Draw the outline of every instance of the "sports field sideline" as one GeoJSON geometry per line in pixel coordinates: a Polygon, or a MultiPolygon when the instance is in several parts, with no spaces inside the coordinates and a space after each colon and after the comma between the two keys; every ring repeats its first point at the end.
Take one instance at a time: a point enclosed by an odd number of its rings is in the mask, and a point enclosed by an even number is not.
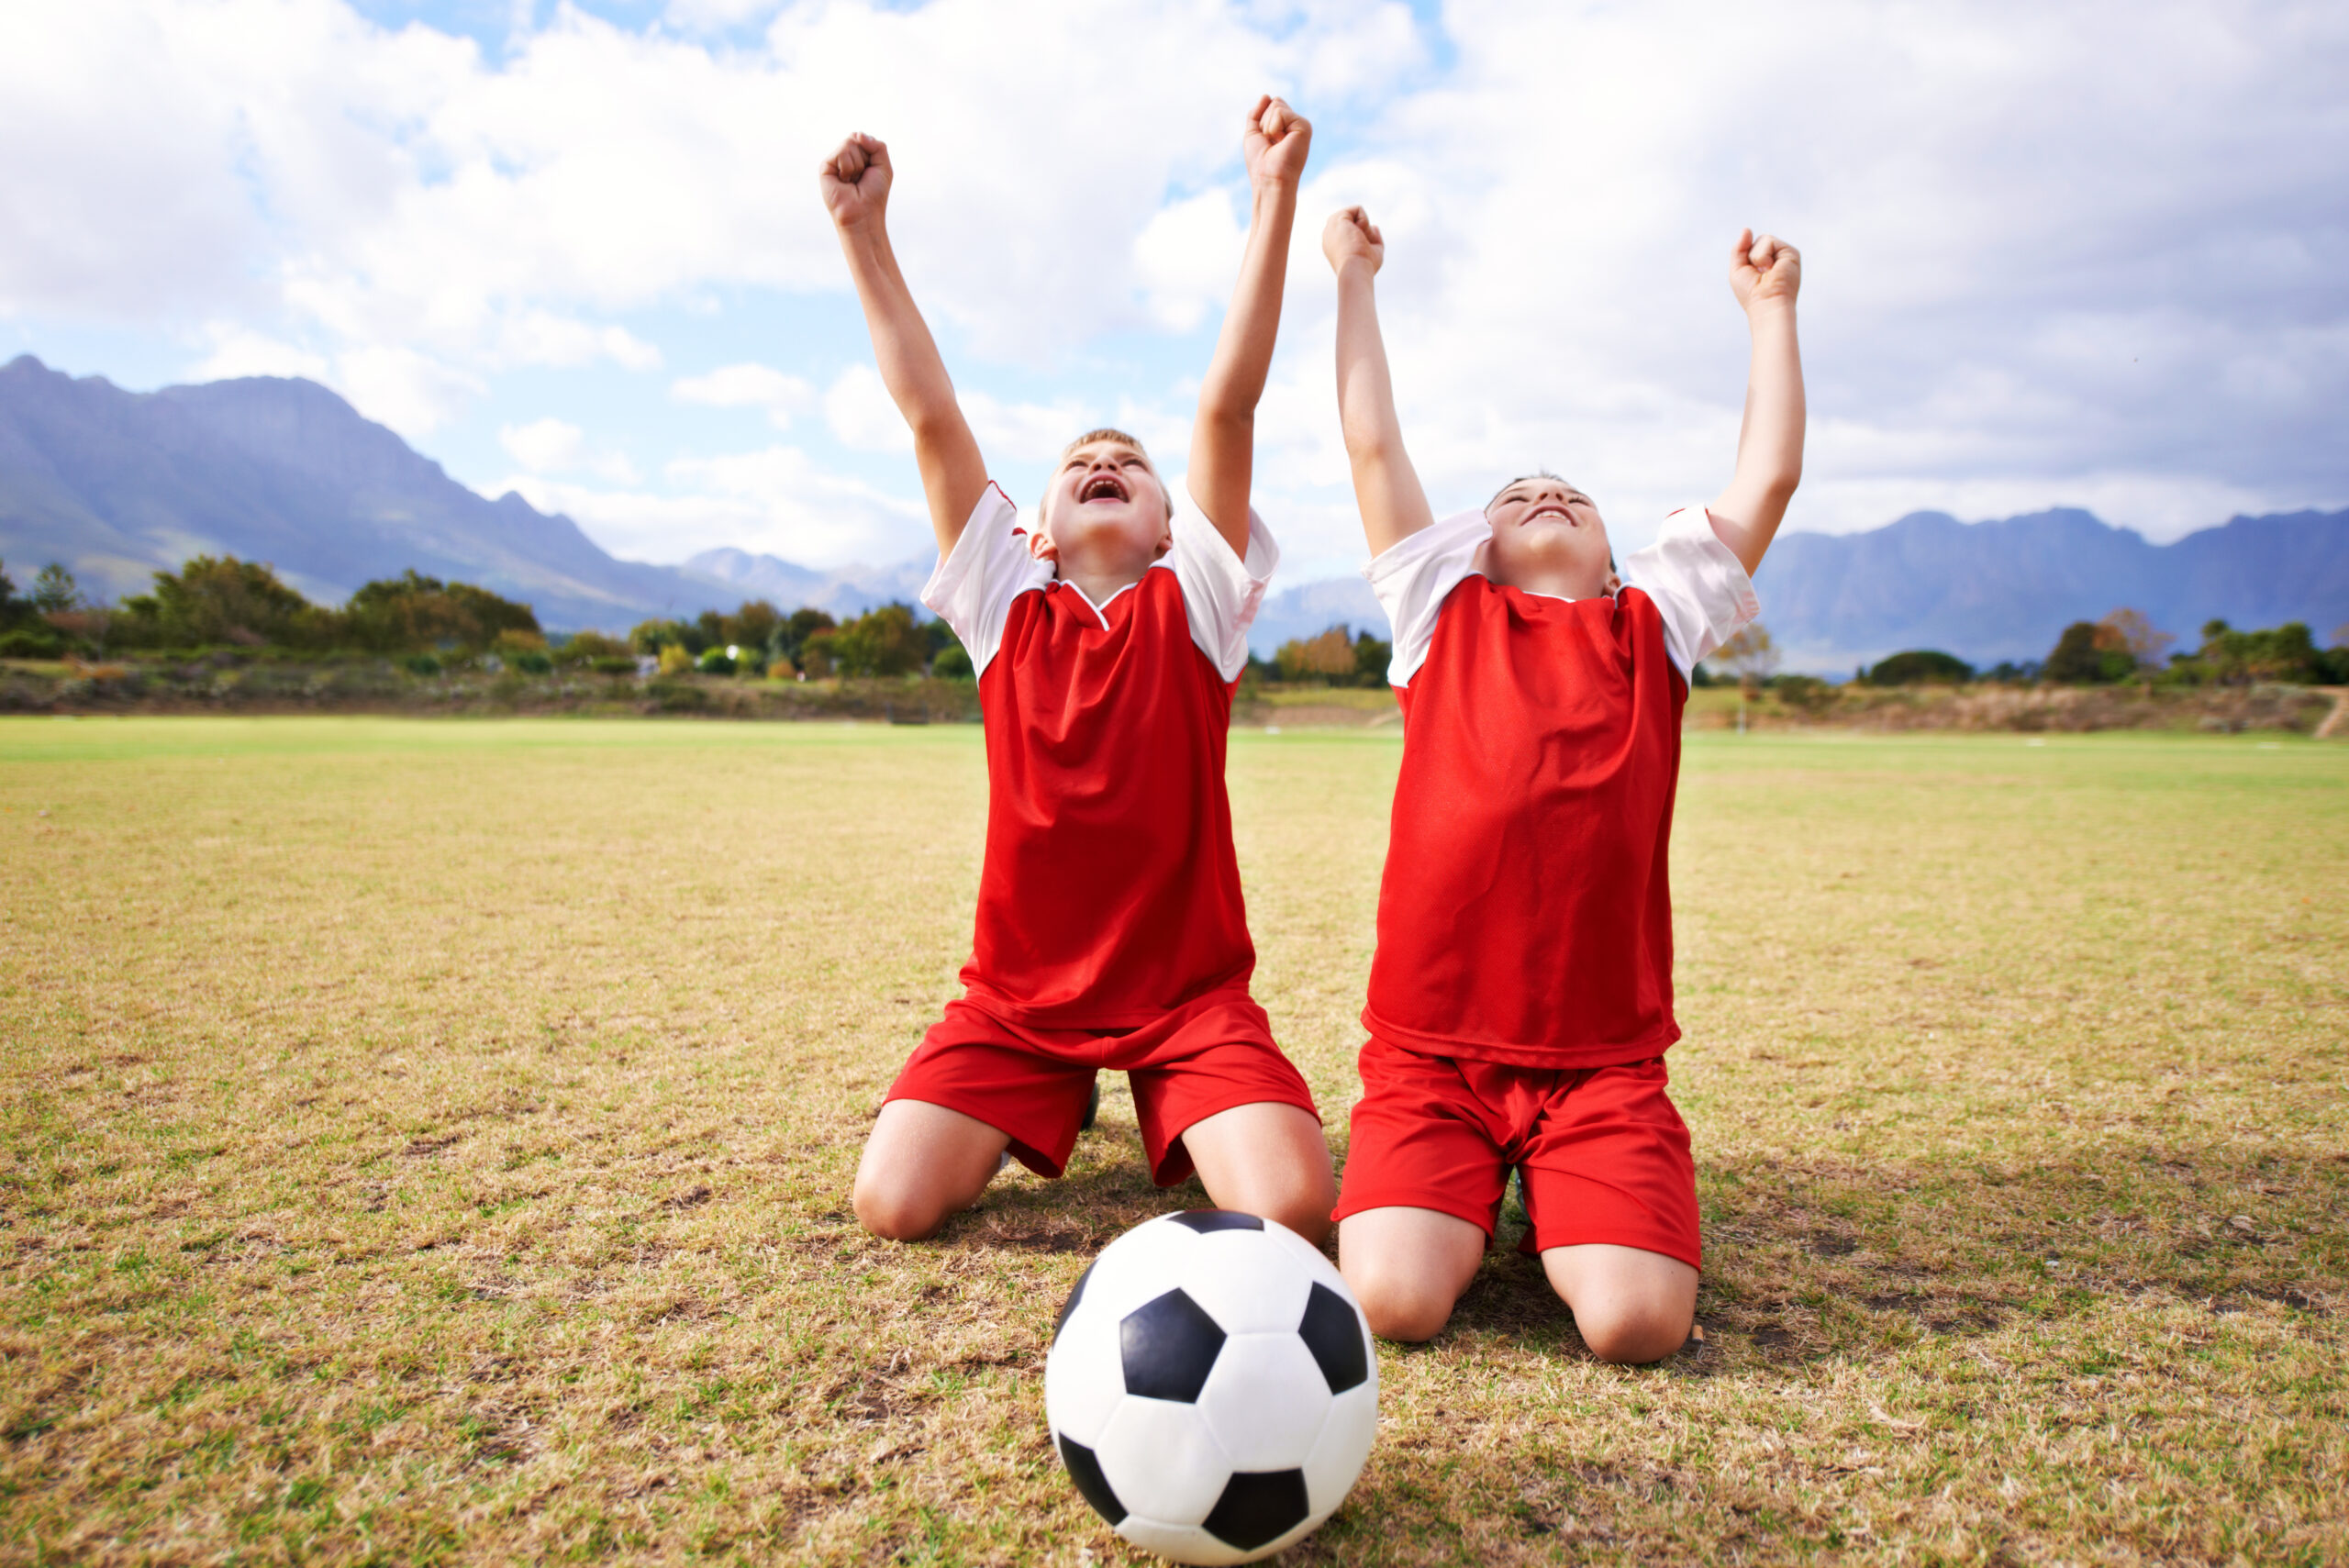
{"type": "MultiPolygon", "coordinates": [[[[1063,1184],[1015,1175],[932,1245],[869,1241],[844,1213],[848,1177],[877,1096],[953,983],[967,941],[985,795],[977,728],[300,719],[0,720],[0,1562],[508,1562],[525,1558],[1078,1564],[1130,1556],[1068,1486],[1044,1439],[1041,1370],[1053,1310],[1092,1251],[1140,1218],[1199,1198],[1148,1187],[1120,1082],[1063,1184]]],[[[1529,1262],[1497,1252],[1442,1340],[1382,1355],[1383,1434],[1353,1499],[1292,1562],[2336,1562],[2349,1551],[2349,746],[2162,736],[1878,738],[1690,734],[1674,848],[1681,1021],[1674,1091],[1694,1129],[1709,1247],[1699,1344],[1648,1370],[1595,1364],[1529,1262]]],[[[1397,739],[1391,730],[1233,735],[1230,787],[1264,1002],[1341,1147],[1397,739]]]]}

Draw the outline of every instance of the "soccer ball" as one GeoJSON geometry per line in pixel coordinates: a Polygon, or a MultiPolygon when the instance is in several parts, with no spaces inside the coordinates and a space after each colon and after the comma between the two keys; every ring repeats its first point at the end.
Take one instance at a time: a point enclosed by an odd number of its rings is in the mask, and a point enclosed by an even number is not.
{"type": "Polygon", "coordinates": [[[1134,1228],[1106,1249],[1079,1280],[1062,1310],[1046,1367],[1046,1408],[1053,1440],[1078,1491],[1128,1541],[1183,1563],[1219,1564],[1250,1562],[1293,1545],[1333,1513],[1359,1474],[1376,1431],[1377,1372],[1370,1335],[1354,1297],[1328,1259],[1290,1229],[1253,1216],[1210,1208],[1164,1216],[1134,1228]]]}

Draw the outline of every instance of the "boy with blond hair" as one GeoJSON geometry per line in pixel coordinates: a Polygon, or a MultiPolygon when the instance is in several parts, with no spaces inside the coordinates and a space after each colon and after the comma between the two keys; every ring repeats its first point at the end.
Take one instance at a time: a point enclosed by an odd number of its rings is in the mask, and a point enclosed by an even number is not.
{"type": "Polygon", "coordinates": [[[1745,231],[1733,249],[1729,281],[1753,333],[1750,383],[1733,478],[1714,501],[1672,513],[1655,543],[1613,569],[1604,522],[1583,491],[1546,473],[1510,482],[1482,509],[1436,519],[1403,445],[1374,296],[1384,239],[1359,207],[1331,217],[1322,241],[1338,280],[1337,367],[1341,419],[1372,562],[1365,572],[1394,625],[1390,680],[1405,709],[1405,733],[1366,1006],[1361,1078],[1338,1214],[1341,1268],[1380,1336],[1417,1341],[1441,1330],[1488,1246],[1511,1167],[1519,1173],[1530,1224],[1521,1250],[1536,1254],[1593,1352],[1607,1362],[1652,1362],[1681,1346],[1692,1325],[1701,1247],[1688,1134],[1667,1093],[1664,1052],[1674,1040],[1667,851],[1684,706],[1692,667],[1759,612],[1751,583],[1799,478],[1805,413],[1794,311],[1800,260],[1791,246],[1745,231]]]}
{"type": "Polygon", "coordinates": [[[890,247],[884,219],[893,168],[881,141],[852,135],[822,167],[822,190],[859,293],[883,380],[909,425],[941,560],[922,597],[958,634],[979,672],[991,802],[966,988],[903,1067],[874,1125],[854,1182],[853,1206],[866,1228],[889,1239],[920,1239],[975,1200],[1008,1157],[1048,1177],[1062,1173],[1100,1068],[1128,1071],[1153,1180],[1167,1186],[1196,1170],[1216,1205],[1274,1218],[1316,1240],[1327,1234],[1334,1193],[1329,1156],[1308,1087],[1278,1049],[1247,984],[1254,963],[1232,843],[1223,768],[1232,693],[1247,659],[1246,636],[1278,553],[1250,504],[1253,417],[1275,344],[1290,231],[1311,128],[1278,99],[1264,97],[1249,115],[1243,145],[1254,201],[1239,284],[1201,389],[1184,492],[1165,486],[1138,439],[1112,428],[1087,431],[1066,449],[1028,533],[988,471],[890,247]]]}

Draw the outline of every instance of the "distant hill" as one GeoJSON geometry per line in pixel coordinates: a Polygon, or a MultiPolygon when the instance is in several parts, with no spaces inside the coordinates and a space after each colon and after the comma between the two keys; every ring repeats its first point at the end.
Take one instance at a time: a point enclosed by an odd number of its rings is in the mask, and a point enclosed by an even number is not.
{"type": "Polygon", "coordinates": [[[2300,619],[2322,640],[2349,617],[2349,511],[2243,517],[2160,546],[2077,509],[2058,509],[1968,525],[1942,513],[1914,513],[1883,528],[1854,535],[1787,534],[1776,540],[1756,580],[1765,622],[1795,667],[1841,673],[1903,648],[1938,648],[1979,663],[2044,657],[2066,624],[2131,606],[2190,648],[2206,621],[2219,617],[2239,627],[2264,627],[2300,619]]]}
{"type": "Polygon", "coordinates": [[[915,606],[918,617],[929,618],[929,612],[919,606],[919,595],[936,562],[931,553],[885,568],[854,566],[823,573],[774,556],[723,548],[691,556],[684,564],[684,571],[730,589],[733,601],[762,596],[786,610],[802,606],[820,607],[841,617],[858,615],[883,603],[900,602],[915,606]]]}
{"type": "MultiPolygon", "coordinates": [[[[566,517],[541,514],[515,494],[486,501],[325,387],[302,380],[253,378],[130,394],[98,377],[71,378],[26,355],[0,369],[0,553],[23,584],[42,562],[62,561],[87,587],[116,597],[147,589],[153,571],[206,552],[267,562],[313,599],[338,604],[363,582],[407,570],[471,582],[532,605],[548,628],[624,630],[638,620],[767,598],[786,610],[808,604],[850,616],[891,599],[915,603],[933,560],[824,572],[734,549],[708,550],[676,567],[615,560],[566,517]]],[[[2247,628],[2302,619],[2322,640],[2349,618],[2349,511],[2239,518],[2161,547],[2075,509],[1967,524],[1939,513],[1916,513],[1868,534],[1781,536],[1759,576],[1765,621],[1787,652],[1787,668],[1840,674],[1902,648],[1935,647],[1979,663],[2044,656],[2066,623],[2130,605],[2188,644],[2213,617],[2247,628]]],[[[1266,600],[1250,639],[1259,655],[1336,624],[1387,634],[1367,584],[1352,576],[1279,589],[1266,600]]]]}
{"type": "Polygon", "coordinates": [[[24,568],[61,560],[86,586],[117,596],[147,589],[153,571],[204,552],[272,562],[286,580],[317,601],[338,603],[366,580],[417,571],[472,582],[530,604],[549,628],[622,629],[646,616],[694,613],[724,598],[723,588],[667,567],[614,560],[564,517],[542,515],[515,494],[486,501],[324,387],[301,380],[254,377],[133,395],[100,378],[70,378],[25,355],[0,369],[0,555],[24,568]]]}
{"type": "MultiPolygon", "coordinates": [[[[1787,669],[1840,675],[1902,649],[1938,648],[1980,664],[2043,658],[2066,625],[2131,606],[2190,648],[2207,620],[2220,618],[2246,628],[2299,620],[2310,625],[2321,644],[2349,618],[2349,511],[2243,517],[2160,547],[2080,510],[2065,508],[1969,525],[1937,512],[1914,513],[1879,529],[1853,535],[1781,534],[1756,577],[1764,620],[1785,652],[1787,669]]],[[[1337,623],[1387,637],[1387,624],[1365,582],[1348,576],[1269,595],[1250,640],[1260,655],[1337,623]]]]}

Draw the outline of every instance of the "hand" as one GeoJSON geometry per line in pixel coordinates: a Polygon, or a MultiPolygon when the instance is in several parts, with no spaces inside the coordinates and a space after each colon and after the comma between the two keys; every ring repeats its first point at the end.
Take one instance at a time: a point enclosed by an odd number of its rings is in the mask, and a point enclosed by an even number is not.
{"type": "Polygon", "coordinates": [[[1729,282],[1739,305],[1750,314],[1760,305],[1776,303],[1793,306],[1800,283],[1800,255],[1794,247],[1765,234],[1757,238],[1750,228],[1743,229],[1732,250],[1729,282]]]}
{"type": "Polygon", "coordinates": [[[1348,261],[1365,259],[1375,275],[1383,263],[1383,238],[1378,228],[1369,221],[1365,210],[1358,205],[1332,214],[1325,225],[1322,237],[1322,249],[1333,270],[1341,272],[1348,261]]]}
{"type": "Polygon", "coordinates": [[[1294,187],[1302,173],[1308,156],[1311,134],[1311,125],[1278,97],[1264,95],[1249,114],[1243,138],[1243,155],[1252,186],[1285,184],[1294,187]]]}
{"type": "Polygon", "coordinates": [[[836,225],[845,229],[882,218],[892,177],[892,170],[885,142],[861,132],[851,135],[821,166],[820,182],[823,199],[836,225]]]}

